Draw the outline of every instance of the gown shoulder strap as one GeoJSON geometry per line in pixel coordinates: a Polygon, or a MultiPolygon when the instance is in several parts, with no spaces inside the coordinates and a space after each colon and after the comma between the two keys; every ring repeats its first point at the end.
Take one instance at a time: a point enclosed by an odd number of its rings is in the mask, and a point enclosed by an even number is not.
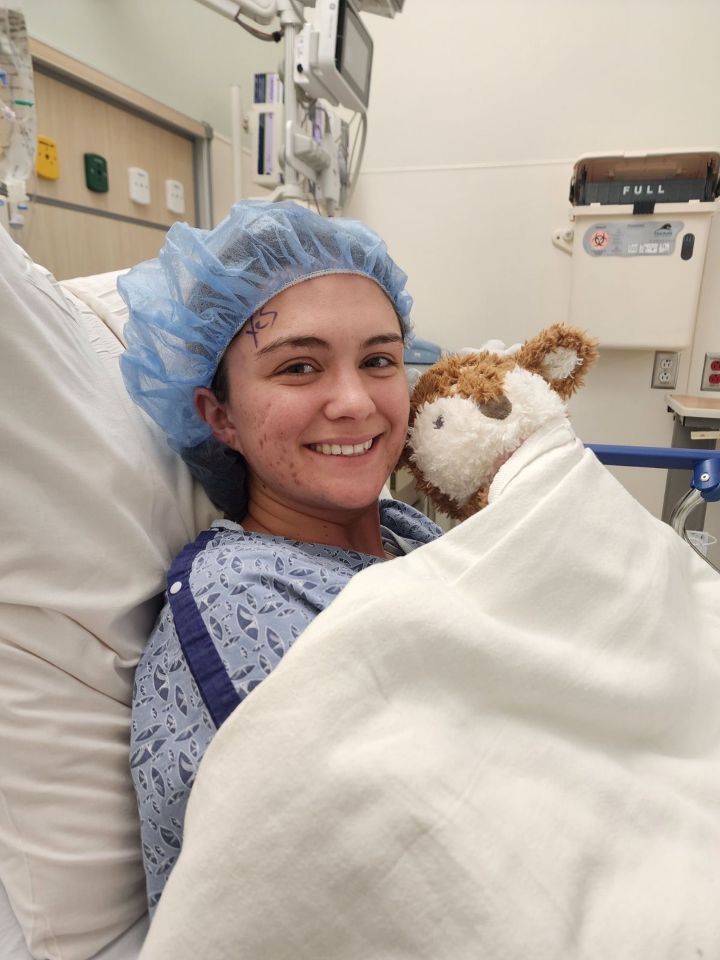
{"type": "Polygon", "coordinates": [[[167,578],[167,594],[178,638],[189,667],[213,721],[218,729],[241,701],[232,683],[215,645],[207,630],[190,587],[190,574],[194,560],[217,534],[216,530],[203,531],[193,543],[187,545],[176,558],[170,568],[167,578]]]}

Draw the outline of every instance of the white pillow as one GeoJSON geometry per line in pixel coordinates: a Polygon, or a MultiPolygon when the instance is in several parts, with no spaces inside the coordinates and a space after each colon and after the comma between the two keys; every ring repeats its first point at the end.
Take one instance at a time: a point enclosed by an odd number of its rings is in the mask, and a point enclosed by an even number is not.
{"type": "Polygon", "coordinates": [[[0,229],[0,478],[4,527],[0,548],[0,875],[32,954],[53,960],[85,960],[128,928],[146,909],[136,807],[128,767],[129,725],[133,670],[157,614],[167,566],[177,551],[217,514],[158,430],[139,411],[125,393],[117,363],[124,306],[114,290],[115,274],[66,283],[67,294],[0,229]]]}

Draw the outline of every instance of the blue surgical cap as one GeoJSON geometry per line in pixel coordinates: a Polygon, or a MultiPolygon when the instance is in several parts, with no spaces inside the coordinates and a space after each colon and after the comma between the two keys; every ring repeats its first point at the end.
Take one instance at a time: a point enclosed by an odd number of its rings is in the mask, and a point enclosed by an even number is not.
{"type": "Polygon", "coordinates": [[[224,352],[241,328],[266,302],[286,288],[313,277],[337,273],[362,274],[378,283],[392,302],[405,334],[409,334],[412,299],[405,290],[406,275],[392,260],[382,239],[360,221],[337,218],[325,218],[293,202],[242,201],[231,208],[229,215],[209,232],[178,222],[171,227],[158,257],[138,265],[118,280],[119,293],[129,308],[129,320],[125,327],[126,349],[119,362],[130,397],[163,429],[171,446],[182,454],[215,503],[233,517],[244,514],[244,485],[237,482],[243,459],[213,439],[210,427],[198,416],[193,399],[196,387],[210,386],[224,352]]]}

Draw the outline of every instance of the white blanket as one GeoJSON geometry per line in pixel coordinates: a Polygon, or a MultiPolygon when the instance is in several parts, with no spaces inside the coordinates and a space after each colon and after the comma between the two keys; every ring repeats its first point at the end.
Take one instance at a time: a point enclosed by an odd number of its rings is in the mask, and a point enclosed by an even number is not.
{"type": "Polygon", "coordinates": [[[720,579],[676,534],[649,515],[576,440],[568,424],[558,420],[530,439],[504,466],[493,484],[490,506],[437,541],[407,557],[363,571],[305,633],[278,669],[226,722],[207,752],[189,802],[184,848],[152,925],[141,960],[411,960],[585,960],[691,960],[720,957],[720,579]]]}

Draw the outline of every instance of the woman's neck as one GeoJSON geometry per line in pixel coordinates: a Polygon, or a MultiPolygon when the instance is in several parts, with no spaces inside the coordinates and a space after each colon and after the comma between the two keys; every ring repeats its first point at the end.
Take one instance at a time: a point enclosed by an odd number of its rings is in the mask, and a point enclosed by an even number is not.
{"type": "Polygon", "coordinates": [[[309,507],[306,513],[285,505],[260,493],[251,490],[247,513],[242,522],[243,528],[250,531],[268,534],[298,541],[325,544],[385,558],[386,554],[383,548],[380,527],[379,504],[374,503],[365,508],[351,511],[313,510],[309,507]]]}

